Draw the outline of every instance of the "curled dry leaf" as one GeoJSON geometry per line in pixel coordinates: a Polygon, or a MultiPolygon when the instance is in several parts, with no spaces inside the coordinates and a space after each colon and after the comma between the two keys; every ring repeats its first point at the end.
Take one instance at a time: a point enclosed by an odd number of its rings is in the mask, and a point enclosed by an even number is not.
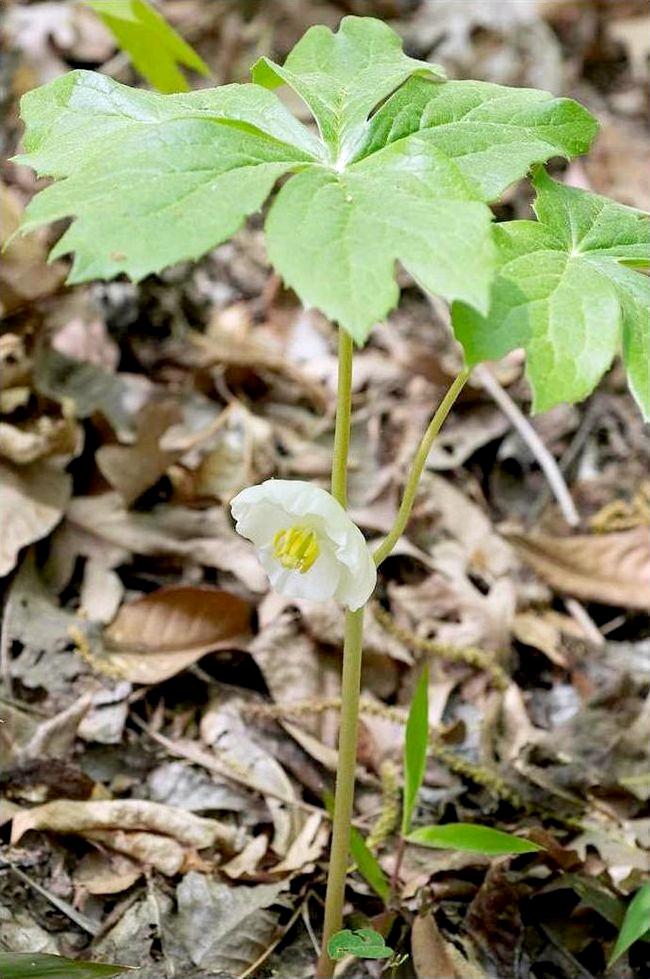
{"type": "Polygon", "coordinates": [[[215,820],[203,818],[188,812],[157,803],[140,800],[78,801],[59,800],[16,814],[13,819],[11,843],[16,844],[29,830],[40,830],[78,836],[96,842],[171,876],[191,867],[197,860],[196,851],[215,846],[230,852],[235,849],[238,835],[237,830],[226,826],[215,820]]]}
{"type": "Polygon", "coordinates": [[[104,657],[107,666],[133,683],[158,683],[176,674],[210,651],[230,647],[248,631],[250,608],[247,602],[232,593],[207,586],[173,586],[160,589],[144,597],[122,606],[116,617],[103,633],[104,657]]]}
{"type": "Polygon", "coordinates": [[[40,416],[27,426],[19,426],[0,421],[0,455],[18,465],[25,465],[47,456],[56,455],[70,456],[77,453],[80,442],[80,431],[73,418],[52,418],[48,416],[40,416]]]}
{"type": "Polygon", "coordinates": [[[16,565],[20,550],[25,546],[46,536],[60,520],[71,492],[71,481],[68,475],[55,468],[36,464],[18,470],[0,463],[0,577],[9,573],[16,565]]]}
{"type": "Polygon", "coordinates": [[[576,535],[565,537],[538,534],[532,535],[509,534],[508,537],[524,560],[555,590],[585,600],[616,606],[646,610],[650,607],[650,527],[641,526],[627,531],[602,535],[576,535]]]}

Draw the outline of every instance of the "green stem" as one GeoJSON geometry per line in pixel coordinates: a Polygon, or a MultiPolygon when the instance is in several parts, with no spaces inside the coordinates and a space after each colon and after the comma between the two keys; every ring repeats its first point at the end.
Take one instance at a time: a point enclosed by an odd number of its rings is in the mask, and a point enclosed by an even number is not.
{"type": "Polygon", "coordinates": [[[332,494],[344,508],[347,504],[347,470],[350,439],[351,405],[352,372],[353,360],[353,340],[345,330],[340,327],[339,332],[338,361],[338,385],[336,419],[333,454],[331,488],[332,494]]]}
{"type": "Polygon", "coordinates": [[[434,415],[421,441],[412,464],[398,513],[392,529],[374,553],[375,562],[378,567],[392,551],[407,525],[416,497],[420,479],[433,443],[450,411],[471,373],[470,369],[463,369],[450,386],[434,415]]]}
{"type": "MultiPolygon", "coordinates": [[[[327,944],[331,936],[341,929],[346,878],[349,861],[350,831],[353,810],[362,653],[363,609],[346,613],[343,658],[340,725],[336,784],[331,846],[326,897],[323,942],[317,972],[318,979],[328,979],[332,974],[334,964],[327,954],[327,944]]],[[[350,437],[353,341],[346,331],[340,328],[337,406],[332,469],[332,494],[345,508],[347,501],[347,471],[350,437]]]]}
{"type": "Polygon", "coordinates": [[[363,621],[364,608],[353,612],[347,611],[346,616],[343,661],[341,709],[336,786],[325,910],[322,950],[316,973],[317,979],[329,979],[333,972],[334,964],[327,953],[327,944],[332,935],[341,930],[343,918],[344,893],[349,862],[350,834],[354,798],[362,653],[363,621]]]}

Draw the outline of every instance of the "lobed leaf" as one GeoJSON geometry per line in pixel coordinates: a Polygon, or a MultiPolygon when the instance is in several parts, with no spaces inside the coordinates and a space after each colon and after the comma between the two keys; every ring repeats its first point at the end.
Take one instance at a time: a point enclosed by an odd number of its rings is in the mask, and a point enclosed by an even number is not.
{"type": "Polygon", "coordinates": [[[561,185],[539,168],[533,181],[537,192],[535,208],[539,221],[514,221],[495,226],[494,233],[497,246],[499,270],[491,290],[490,312],[485,316],[459,302],[453,306],[453,326],[470,363],[500,358],[510,350],[522,346],[527,351],[527,373],[533,392],[533,409],[541,412],[563,401],[576,402],[591,393],[621,346],[630,387],[645,417],[650,419],[650,279],[633,270],[650,264],[650,215],[586,191],[561,185]]]}
{"type": "Polygon", "coordinates": [[[271,88],[287,83],[301,97],[313,113],[323,141],[330,151],[329,160],[339,171],[353,157],[364,136],[367,118],[372,109],[414,74],[424,74],[434,78],[444,78],[444,72],[439,66],[408,57],[403,53],[401,39],[387,24],[374,18],[344,17],[336,34],[322,24],[311,27],[297,43],[281,67],[264,56],[252,68],[253,81],[271,88]]]}
{"type": "Polygon", "coordinates": [[[259,210],[279,178],[291,173],[269,212],[266,229],[270,260],[305,305],[315,305],[363,344],[375,322],[384,319],[400,298],[394,270],[398,260],[424,289],[486,313],[496,258],[487,204],[537,162],[586,150],[597,128],[592,116],[576,103],[533,90],[520,90],[476,82],[444,82],[437,68],[405,56],[398,37],[384,22],[347,16],[336,34],[321,26],[309,30],[280,67],[263,58],[253,69],[255,83],[169,96],[129,89],[106,77],[77,71],[24,96],[21,110],[26,124],[25,155],[18,160],[59,181],[38,194],[27,209],[23,231],[66,217],[76,218],[52,252],[53,257],[75,252],[70,281],[113,277],[123,271],[135,280],[175,262],[198,257],[233,234],[249,214],[259,210]],[[269,89],[286,81],[308,103],[320,128],[320,139],[299,123],[269,89]]]}
{"type": "Polygon", "coordinates": [[[86,0],[87,5],[94,10],[115,38],[121,50],[127,53],[137,71],[155,88],[162,92],[169,93],[187,91],[189,86],[178,65],[182,65],[206,76],[210,75],[209,68],[194,49],[170,26],[162,15],[145,0],[86,0]]]}
{"type": "Polygon", "coordinates": [[[307,133],[270,92],[256,86],[238,85],[184,95],[165,96],[131,89],[93,72],[75,71],[25,96],[22,109],[28,129],[24,156],[18,160],[31,166],[40,174],[64,177],[34,197],[25,214],[24,231],[73,214],[77,218],[56,245],[50,257],[76,253],[69,281],[76,282],[96,277],[110,278],[125,271],[134,281],[173,262],[198,257],[237,231],[247,215],[259,209],[279,176],[313,158],[306,147],[312,145],[307,133]]]}
{"type": "Polygon", "coordinates": [[[347,929],[342,930],[333,935],[328,942],[327,949],[329,957],[334,960],[339,960],[348,955],[352,955],[358,958],[369,959],[381,959],[390,958],[393,954],[393,950],[386,946],[384,938],[370,927],[352,931],[347,929]]]}

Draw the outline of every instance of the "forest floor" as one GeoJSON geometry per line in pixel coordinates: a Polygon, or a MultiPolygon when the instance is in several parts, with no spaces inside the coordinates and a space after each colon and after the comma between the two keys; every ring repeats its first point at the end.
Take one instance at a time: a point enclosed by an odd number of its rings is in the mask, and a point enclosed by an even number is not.
{"type": "MultiPolygon", "coordinates": [[[[335,331],[317,312],[305,312],[269,269],[258,219],[195,265],[181,265],[137,285],[122,281],[65,287],[66,262],[44,264],[54,231],[13,241],[1,264],[0,572],[4,591],[0,654],[0,936],[4,950],[45,952],[138,965],[141,979],[313,975],[314,945],[321,926],[329,826],[323,798],[333,785],[343,613],[335,606],[288,601],[271,592],[250,545],[234,533],[227,503],[239,489],[274,475],[327,484],[331,456],[337,368],[335,331]],[[116,802],[109,820],[92,807],[102,799],[116,802]]],[[[355,824],[372,838],[378,860],[389,877],[396,860],[395,827],[406,714],[423,659],[430,661],[431,751],[416,822],[473,821],[527,835],[547,848],[540,854],[498,859],[408,846],[401,867],[390,942],[401,953],[444,958],[454,947],[457,979],[585,979],[602,977],[627,903],[650,870],[650,440],[616,365],[590,399],[528,420],[559,466],[550,483],[526,424],[530,401],[521,355],[514,354],[473,377],[431,454],[408,532],[384,567],[367,620],[355,824]],[[416,913],[426,922],[410,937],[416,913]]],[[[168,0],[158,6],[210,65],[217,84],[247,78],[248,67],[262,52],[281,60],[307,27],[352,12],[382,16],[404,36],[410,54],[442,63],[451,75],[543,88],[580,99],[600,118],[601,132],[590,157],[553,167],[568,181],[646,210],[650,205],[650,16],[645,2],[594,0],[420,0],[220,2],[168,0]]],[[[401,305],[356,357],[350,479],[352,516],[372,541],[390,529],[409,461],[430,415],[461,364],[443,303],[428,302],[404,274],[401,305]]],[[[5,55],[0,80],[6,158],[20,147],[19,95],[73,67],[103,67],[124,82],[138,81],[92,13],[70,3],[11,3],[4,10],[5,55]]],[[[2,231],[8,237],[37,185],[30,170],[3,164],[2,231]]],[[[348,895],[358,923],[378,923],[383,907],[360,875],[351,871],[348,895]]],[[[650,977],[650,943],[640,942],[609,971],[611,979],[650,977]]],[[[532,192],[525,182],[498,209],[498,218],[529,217],[532,192]]],[[[378,977],[383,963],[346,963],[340,974],[378,977]]],[[[429,979],[408,957],[394,975],[429,979]]]]}

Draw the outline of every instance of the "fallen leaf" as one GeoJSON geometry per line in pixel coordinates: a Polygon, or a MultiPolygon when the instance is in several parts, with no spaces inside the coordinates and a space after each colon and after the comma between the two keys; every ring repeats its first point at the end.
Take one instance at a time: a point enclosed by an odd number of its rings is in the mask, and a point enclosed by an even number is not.
{"type": "MultiPolygon", "coordinates": [[[[48,266],[47,259],[49,248],[46,234],[41,233],[27,237],[16,236],[4,250],[0,267],[0,315],[7,315],[28,301],[36,300],[49,295],[61,285],[66,275],[66,266],[62,261],[48,266]]],[[[24,207],[17,193],[0,181],[0,246],[4,247],[21,223],[24,207]]]]}
{"type": "Polygon", "coordinates": [[[477,966],[465,959],[457,948],[443,937],[432,914],[415,917],[411,934],[411,944],[413,964],[418,979],[430,979],[435,975],[436,979],[486,979],[485,974],[477,966]]]}
{"type": "Polygon", "coordinates": [[[120,893],[128,889],[142,876],[143,867],[122,854],[96,851],[84,855],[77,865],[74,872],[74,881],[76,886],[82,888],[86,893],[94,895],[107,895],[120,893]]]}
{"type": "Polygon", "coordinates": [[[13,463],[23,466],[42,458],[54,455],[71,457],[78,454],[82,445],[80,428],[72,418],[53,418],[43,415],[23,427],[0,421],[0,454],[13,463]]]}
{"type": "Polygon", "coordinates": [[[287,875],[299,870],[304,872],[320,858],[327,843],[330,833],[329,827],[321,813],[312,813],[306,821],[302,829],[292,844],[283,860],[272,868],[273,875],[287,875]]]}
{"type": "Polygon", "coordinates": [[[109,848],[155,868],[165,875],[172,876],[190,867],[195,851],[215,846],[233,852],[239,834],[237,830],[213,820],[157,803],[140,800],[80,801],[58,800],[14,815],[11,841],[14,846],[30,830],[48,831],[68,835],[76,835],[105,845],[109,848]]]}
{"type": "Polygon", "coordinates": [[[173,923],[173,930],[195,964],[211,973],[224,973],[238,975],[255,962],[268,946],[277,926],[277,917],[266,909],[276,901],[287,885],[283,882],[235,888],[197,873],[189,873],[181,882],[177,890],[178,913],[173,923]]]}
{"type": "Polygon", "coordinates": [[[92,621],[105,624],[109,622],[115,617],[124,593],[124,587],[119,576],[98,558],[88,558],[85,565],[80,596],[80,609],[83,616],[92,621]]]}
{"type": "Polygon", "coordinates": [[[565,537],[538,534],[528,535],[510,533],[508,537],[524,560],[555,590],[585,600],[616,606],[646,610],[650,607],[650,527],[638,527],[630,530],[602,535],[576,535],[565,537]]]}
{"type": "Polygon", "coordinates": [[[162,504],[145,513],[128,511],[118,493],[112,492],[97,496],[75,497],[67,508],[64,529],[72,523],[74,530],[84,532],[76,537],[80,553],[93,557],[106,551],[109,544],[115,549],[115,563],[124,561],[124,552],[146,555],[168,556],[230,572],[236,576],[254,592],[265,592],[268,587],[268,580],[251,545],[234,532],[226,515],[220,506],[199,510],[178,506],[162,504]]]}
{"type": "Polygon", "coordinates": [[[223,777],[219,777],[213,770],[210,775],[205,772],[181,761],[165,762],[152,771],[147,780],[147,794],[152,800],[179,808],[197,812],[209,810],[229,811],[248,815],[259,822],[263,822],[266,812],[263,802],[258,802],[247,792],[223,777]]]}
{"type": "MultiPolygon", "coordinates": [[[[297,800],[294,786],[277,760],[252,737],[250,729],[240,715],[240,706],[236,697],[222,698],[213,699],[201,722],[201,735],[204,742],[210,746],[217,761],[221,762],[226,773],[231,772],[234,779],[256,790],[264,795],[274,825],[273,850],[283,858],[301,830],[305,820],[298,808],[286,804],[297,800]]],[[[195,758],[200,763],[200,753],[195,758]]]]}
{"type": "Polygon", "coordinates": [[[16,565],[20,550],[27,545],[44,537],[59,523],[71,491],[71,479],[67,474],[53,467],[35,464],[18,470],[0,463],[0,577],[9,573],[16,565]]]}
{"type": "Polygon", "coordinates": [[[127,505],[133,503],[144,491],[153,486],[177,458],[179,453],[162,449],[160,442],[163,435],[180,417],[180,407],[175,401],[150,399],[140,410],[137,423],[136,442],[131,445],[104,445],[99,448],[95,457],[99,469],[114,489],[118,490],[127,505]]]}
{"type": "Polygon", "coordinates": [[[66,356],[52,347],[44,346],[38,349],[35,359],[33,379],[36,390],[41,394],[59,403],[72,403],[76,419],[86,418],[98,412],[104,416],[119,437],[128,438],[134,431],[134,420],[139,410],[152,394],[155,387],[148,378],[140,374],[116,373],[90,361],[84,361],[66,356]]]}
{"type": "Polygon", "coordinates": [[[489,405],[473,407],[472,412],[465,415],[459,413],[450,420],[451,424],[447,424],[434,442],[426,461],[426,468],[439,471],[454,469],[462,464],[479,449],[503,436],[510,429],[510,423],[500,410],[489,405]]]}
{"type": "Polygon", "coordinates": [[[247,602],[232,593],[207,586],[173,586],[157,590],[146,596],[122,606],[113,622],[104,630],[102,662],[130,682],[151,684],[161,682],[176,674],[209,652],[230,647],[245,636],[249,626],[250,608],[247,602]]]}
{"type": "Polygon", "coordinates": [[[219,869],[233,880],[254,878],[257,871],[258,865],[268,850],[269,840],[265,834],[257,834],[236,857],[219,869]]]}

